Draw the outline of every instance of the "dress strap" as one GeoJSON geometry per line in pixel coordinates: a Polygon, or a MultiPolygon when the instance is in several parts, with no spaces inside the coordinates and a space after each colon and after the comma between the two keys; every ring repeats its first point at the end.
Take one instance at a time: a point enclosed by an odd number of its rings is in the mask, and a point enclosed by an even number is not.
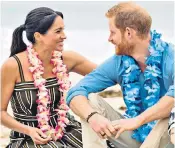
{"type": "Polygon", "coordinates": [[[16,55],[12,56],[15,58],[18,64],[20,74],[21,82],[25,82],[25,80],[23,72],[22,65],[19,59],[16,55]]]}

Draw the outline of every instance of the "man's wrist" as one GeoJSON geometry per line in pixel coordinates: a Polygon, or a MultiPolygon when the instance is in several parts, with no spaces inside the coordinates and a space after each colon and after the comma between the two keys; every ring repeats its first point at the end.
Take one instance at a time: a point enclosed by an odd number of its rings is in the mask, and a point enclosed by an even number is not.
{"type": "Polygon", "coordinates": [[[146,123],[143,122],[145,122],[145,118],[141,115],[140,115],[136,117],[138,121],[140,126],[146,123]]]}
{"type": "Polygon", "coordinates": [[[88,116],[87,115],[86,121],[89,122],[89,119],[94,115],[99,113],[96,111],[91,112],[88,116]]]}

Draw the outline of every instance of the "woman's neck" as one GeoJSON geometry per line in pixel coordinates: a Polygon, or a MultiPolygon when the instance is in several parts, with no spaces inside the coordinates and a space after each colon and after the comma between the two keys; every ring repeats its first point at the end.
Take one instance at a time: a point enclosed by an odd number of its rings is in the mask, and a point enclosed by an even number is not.
{"type": "Polygon", "coordinates": [[[51,61],[52,54],[51,50],[43,47],[40,47],[36,45],[32,47],[34,48],[33,49],[38,53],[39,57],[39,58],[42,62],[44,67],[50,64],[50,59],[51,61]]]}

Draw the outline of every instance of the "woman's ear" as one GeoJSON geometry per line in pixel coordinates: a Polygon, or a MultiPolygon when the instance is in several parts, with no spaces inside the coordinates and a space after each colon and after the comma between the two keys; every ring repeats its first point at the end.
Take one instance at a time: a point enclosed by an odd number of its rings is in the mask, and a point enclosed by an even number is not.
{"type": "Polygon", "coordinates": [[[34,38],[36,43],[41,42],[41,34],[39,32],[35,32],[34,34],[34,38]]]}

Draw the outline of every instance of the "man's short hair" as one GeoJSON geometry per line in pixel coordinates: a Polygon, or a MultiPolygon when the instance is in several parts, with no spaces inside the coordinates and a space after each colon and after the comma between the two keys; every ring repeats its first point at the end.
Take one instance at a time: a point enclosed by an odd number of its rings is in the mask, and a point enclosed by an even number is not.
{"type": "Polygon", "coordinates": [[[150,31],[151,26],[152,22],[152,18],[151,17],[145,9],[139,6],[132,2],[122,2],[114,6],[110,9],[108,11],[106,14],[106,17],[111,18],[111,17],[115,17],[115,25],[122,33],[125,31],[126,27],[129,27],[135,30],[136,31],[138,36],[142,38],[146,37],[150,31]]]}

